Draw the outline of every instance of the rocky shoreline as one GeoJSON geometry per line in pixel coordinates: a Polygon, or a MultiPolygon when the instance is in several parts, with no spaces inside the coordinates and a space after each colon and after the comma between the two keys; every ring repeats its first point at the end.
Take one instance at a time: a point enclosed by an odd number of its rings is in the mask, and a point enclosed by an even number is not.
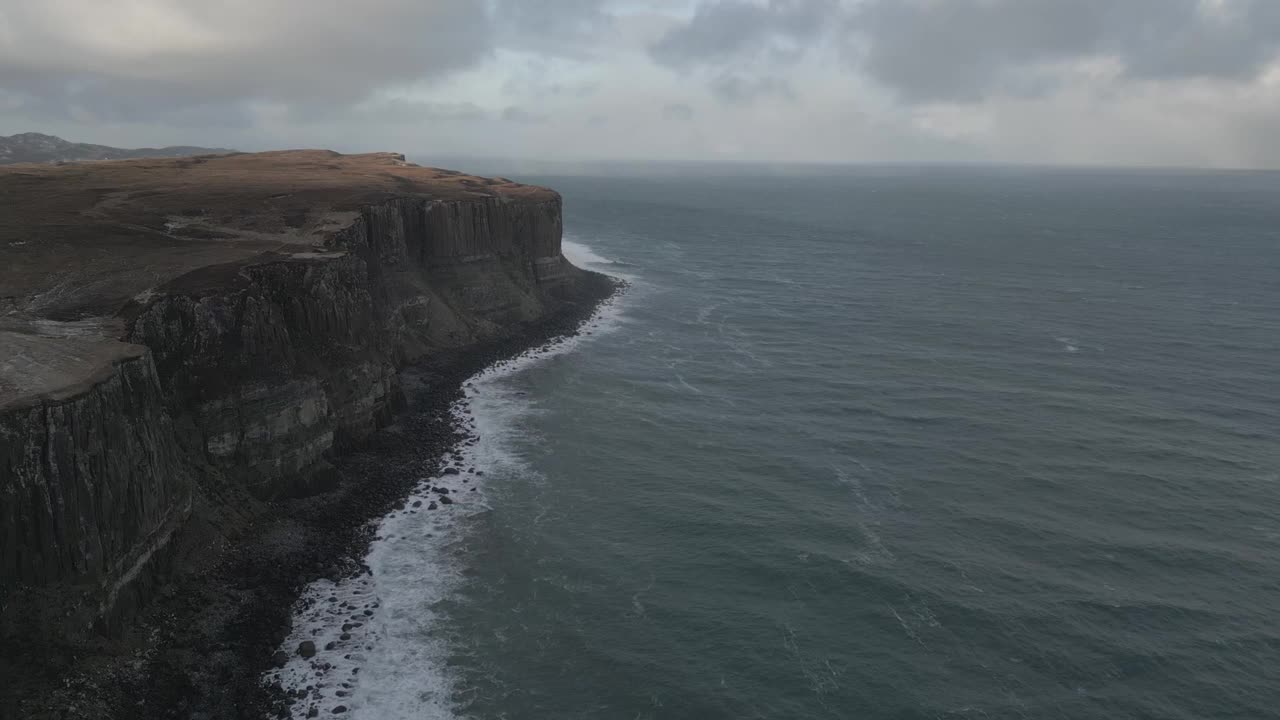
{"type": "Polygon", "coordinates": [[[373,538],[374,520],[403,507],[405,498],[423,476],[442,471],[441,458],[453,448],[472,439],[472,430],[449,415],[449,408],[462,397],[465,380],[489,366],[576,332],[605,303],[625,288],[620,281],[590,272],[583,296],[546,319],[530,323],[501,340],[447,353],[405,370],[407,407],[394,424],[373,435],[362,448],[334,459],[337,475],[333,489],[310,497],[275,501],[242,538],[222,550],[219,558],[204,569],[165,589],[121,639],[95,647],[83,647],[63,677],[29,680],[21,718],[167,718],[241,718],[288,717],[293,704],[304,701],[262,681],[263,675],[282,662],[278,651],[289,630],[294,607],[304,587],[317,579],[349,576],[365,572],[360,562],[373,538]]]}
{"type": "Polygon", "coordinates": [[[468,439],[447,413],[465,379],[490,364],[577,329],[618,288],[615,280],[574,267],[561,253],[561,197],[551,189],[415,165],[392,153],[357,155],[305,150],[47,166],[18,164],[0,168],[0,193],[14,211],[0,227],[0,718],[254,718],[283,713],[293,699],[260,683],[287,631],[298,590],[317,578],[358,572],[373,520],[395,509],[449,448],[468,439]]]}

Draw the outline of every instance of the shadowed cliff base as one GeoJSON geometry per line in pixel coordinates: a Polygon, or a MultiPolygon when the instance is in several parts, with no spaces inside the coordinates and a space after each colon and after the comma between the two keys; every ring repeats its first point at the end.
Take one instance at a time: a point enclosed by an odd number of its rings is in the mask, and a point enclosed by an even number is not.
{"type": "Polygon", "coordinates": [[[1,717],[254,717],[285,702],[257,684],[287,626],[290,606],[303,584],[359,557],[368,521],[388,511],[457,435],[441,411],[457,396],[459,381],[494,360],[577,328],[616,287],[614,281],[570,266],[560,253],[560,197],[550,190],[410,165],[394,154],[344,156],[321,150],[0,169],[0,202],[16,211],[0,221],[0,589],[1,717]],[[391,438],[377,434],[407,407],[413,410],[391,438]],[[406,393],[400,370],[408,367],[425,380],[406,393]],[[386,465],[358,460],[372,446],[386,465]]]}

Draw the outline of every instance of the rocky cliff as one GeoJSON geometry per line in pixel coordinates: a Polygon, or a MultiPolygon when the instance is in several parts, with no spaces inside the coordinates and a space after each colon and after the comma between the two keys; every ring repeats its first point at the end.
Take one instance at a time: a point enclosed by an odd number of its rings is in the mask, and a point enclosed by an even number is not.
{"type": "Polygon", "coordinates": [[[176,572],[174,558],[216,536],[224,544],[268,510],[264,502],[322,493],[341,481],[330,463],[339,452],[358,447],[392,418],[405,402],[400,369],[450,352],[517,336],[529,326],[602,295],[601,279],[567,264],[560,252],[560,197],[550,190],[410,165],[392,154],[345,156],[319,150],[85,164],[65,167],[17,165],[0,169],[0,398],[0,630],[9,646],[80,642],[89,633],[117,633],[150,595],[176,572]]]}
{"type": "Polygon", "coordinates": [[[28,630],[57,618],[50,610],[79,614],[79,622],[88,624],[108,618],[124,592],[129,592],[149,566],[154,554],[168,543],[191,509],[191,476],[182,464],[154,365],[144,347],[72,337],[49,339],[38,333],[0,331],[6,357],[6,379],[27,391],[22,397],[12,393],[0,405],[0,588],[57,588],[58,593],[41,601],[38,613],[6,618],[10,629],[28,630]],[[57,372],[80,379],[72,385],[51,385],[50,364],[60,363],[57,372]],[[58,353],[50,353],[49,341],[57,344],[58,353]]]}

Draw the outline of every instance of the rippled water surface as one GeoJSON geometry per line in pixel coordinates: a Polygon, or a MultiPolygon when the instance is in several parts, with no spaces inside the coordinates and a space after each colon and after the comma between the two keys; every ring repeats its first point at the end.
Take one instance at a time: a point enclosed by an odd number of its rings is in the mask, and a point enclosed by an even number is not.
{"type": "Polygon", "coordinates": [[[629,277],[633,287],[581,340],[478,379],[464,408],[481,432],[465,463],[482,470],[481,490],[426,520],[405,516],[374,551],[367,591],[380,599],[349,705],[360,717],[611,718],[1254,718],[1276,716],[1280,692],[1280,175],[1244,174],[891,169],[836,173],[826,177],[532,178],[564,193],[570,255],[594,268],[629,277]]]}

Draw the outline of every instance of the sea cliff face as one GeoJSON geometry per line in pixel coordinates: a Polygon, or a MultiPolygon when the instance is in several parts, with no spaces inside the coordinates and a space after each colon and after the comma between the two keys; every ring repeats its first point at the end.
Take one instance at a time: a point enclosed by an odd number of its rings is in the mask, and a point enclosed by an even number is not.
{"type": "MultiPolygon", "coordinates": [[[[12,407],[0,411],[0,470],[4,470],[0,508],[0,576],[6,586],[56,587],[64,584],[76,597],[63,597],[61,605],[80,610],[82,622],[106,617],[150,564],[156,551],[165,546],[191,510],[191,478],[181,459],[155,369],[148,354],[139,347],[137,353],[114,363],[105,376],[71,397],[12,407]]],[[[32,622],[29,618],[13,618],[17,622],[32,622]]]]}
{"type": "Polygon", "coordinates": [[[204,268],[174,280],[158,290],[159,298],[127,311],[132,316],[127,340],[151,349],[172,415],[195,427],[205,460],[246,485],[259,498],[306,491],[308,482],[325,476],[325,454],[356,445],[388,420],[402,403],[397,369],[437,350],[488,340],[519,324],[540,318],[569,287],[576,271],[560,255],[560,200],[537,202],[397,200],[366,206],[350,226],[332,237],[323,251],[256,258],[253,265],[204,268]]]}
{"type": "MultiPolygon", "coordinates": [[[[206,198],[188,170],[223,163],[222,173],[259,159],[154,161],[190,187],[172,198],[128,190],[91,196],[84,207],[51,207],[50,218],[80,217],[111,225],[104,237],[58,236],[76,252],[134,252],[137,262],[152,262],[150,287],[117,256],[119,287],[98,281],[100,268],[87,261],[75,270],[81,283],[70,289],[31,276],[59,277],[36,249],[12,259],[8,285],[25,291],[9,295],[0,335],[11,340],[0,361],[0,632],[12,642],[72,642],[90,632],[116,632],[174,571],[173,559],[213,534],[226,542],[265,512],[263,501],[324,492],[339,481],[329,459],[363,443],[405,404],[399,370],[440,354],[512,336],[599,291],[598,280],[566,263],[560,251],[560,197],[546,190],[440,172],[426,180],[396,156],[359,156],[359,165],[325,153],[321,169],[313,156],[272,159],[303,164],[281,175],[294,180],[299,172],[327,174],[320,189],[297,193],[290,206],[241,212],[278,197],[271,182],[236,193],[210,173],[206,198]],[[137,225],[156,228],[139,241],[137,225]]],[[[0,177],[0,190],[120,178],[66,177],[45,169],[0,177]]],[[[29,233],[38,236],[48,229],[38,223],[29,233]]]]}

